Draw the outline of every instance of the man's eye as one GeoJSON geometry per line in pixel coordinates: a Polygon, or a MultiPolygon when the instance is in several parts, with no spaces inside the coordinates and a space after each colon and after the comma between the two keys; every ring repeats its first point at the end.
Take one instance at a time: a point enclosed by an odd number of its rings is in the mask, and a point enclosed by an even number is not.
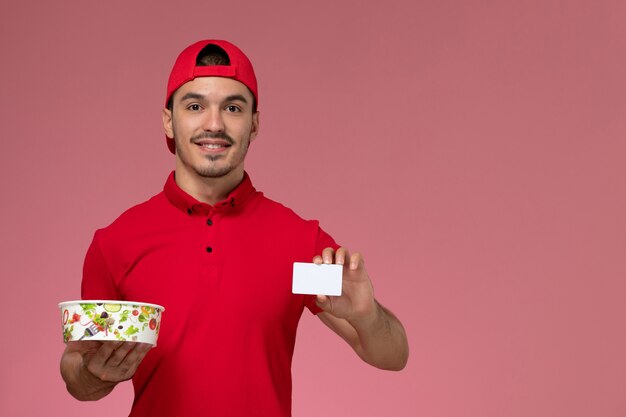
{"type": "Polygon", "coordinates": [[[201,109],[201,108],[199,104],[192,104],[188,106],[188,109],[193,111],[197,111],[201,109]]]}
{"type": "Polygon", "coordinates": [[[239,112],[240,110],[241,109],[237,106],[233,105],[230,105],[226,107],[226,110],[230,112],[239,112]]]}

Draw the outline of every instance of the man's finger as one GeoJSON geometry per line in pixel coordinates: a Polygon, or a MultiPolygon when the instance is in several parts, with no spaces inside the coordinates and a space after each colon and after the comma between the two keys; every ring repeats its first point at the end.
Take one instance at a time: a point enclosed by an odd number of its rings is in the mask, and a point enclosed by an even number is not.
{"type": "Polygon", "coordinates": [[[133,342],[124,342],[111,356],[108,362],[101,369],[93,369],[89,366],[88,370],[98,377],[103,381],[120,382],[132,378],[144,357],[150,349],[151,345],[149,344],[133,342]]]}
{"type": "Polygon", "coordinates": [[[141,362],[148,352],[152,351],[152,345],[148,343],[142,343],[138,342],[140,343],[136,343],[134,349],[130,352],[126,358],[131,362],[137,362],[138,365],[141,362]]]}
{"type": "Polygon", "coordinates": [[[151,349],[152,345],[145,343],[137,343],[134,347],[126,356],[124,360],[120,365],[121,366],[127,367],[130,373],[129,377],[133,376],[137,368],[142,361],[146,355],[151,349]]]}
{"type": "Polygon", "coordinates": [[[363,258],[361,254],[357,252],[357,253],[352,254],[350,257],[350,264],[349,266],[350,270],[356,270],[360,267],[363,266],[364,262],[363,258]]]}
{"type": "Polygon", "coordinates": [[[102,341],[86,340],[74,340],[67,342],[67,348],[68,352],[79,352],[81,355],[90,351],[95,352],[98,350],[103,343],[102,341]]]}
{"type": "Polygon", "coordinates": [[[334,253],[335,252],[333,248],[329,247],[327,248],[326,248],[322,251],[322,255],[323,263],[327,264],[331,264],[333,263],[334,253]]]}
{"type": "Polygon", "coordinates": [[[317,295],[316,298],[316,304],[324,311],[328,312],[332,311],[332,304],[329,296],[323,295],[317,295]]]}
{"type": "Polygon", "coordinates": [[[105,366],[110,367],[115,367],[119,366],[121,362],[125,359],[127,355],[133,348],[134,342],[126,342],[121,345],[114,350],[106,362],[105,366]]]}
{"type": "Polygon", "coordinates": [[[110,357],[114,352],[123,342],[103,342],[101,346],[93,356],[90,361],[94,365],[99,367],[103,366],[108,361],[110,357]]]}
{"type": "Polygon", "coordinates": [[[343,247],[341,247],[336,251],[335,258],[335,263],[339,265],[344,265],[346,261],[350,257],[349,253],[347,249],[343,247]]]}
{"type": "Polygon", "coordinates": [[[83,360],[86,368],[90,373],[99,378],[101,378],[106,364],[111,355],[115,350],[122,342],[102,342],[98,350],[92,354],[93,353],[87,353],[83,356],[83,360]]]}

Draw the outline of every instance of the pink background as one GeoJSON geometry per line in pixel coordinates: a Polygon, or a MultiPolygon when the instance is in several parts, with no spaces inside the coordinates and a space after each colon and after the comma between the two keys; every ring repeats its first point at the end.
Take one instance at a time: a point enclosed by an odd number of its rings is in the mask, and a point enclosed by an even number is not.
{"type": "Polygon", "coordinates": [[[126,415],[133,397],[128,383],[98,403],[79,403],[67,394],[57,369],[63,347],[56,302],[78,298],[83,257],[94,230],[111,222],[124,209],[158,192],[174,163],[163,138],[160,116],[167,74],[178,52],[190,42],[207,37],[231,39],[249,53],[260,81],[261,132],[251,150],[247,166],[257,188],[308,218],[316,218],[345,246],[363,252],[380,300],[401,317],[410,338],[411,358],[405,371],[390,374],[365,366],[342,341],[309,315],[303,317],[294,360],[294,415],[471,417],[626,416],[625,302],[626,242],[626,3],[622,0],[554,1],[280,1],[218,2],[196,1],[3,1],[0,7],[2,164],[1,268],[2,292],[0,408],[1,416],[78,415],[101,416],[126,415]]]}

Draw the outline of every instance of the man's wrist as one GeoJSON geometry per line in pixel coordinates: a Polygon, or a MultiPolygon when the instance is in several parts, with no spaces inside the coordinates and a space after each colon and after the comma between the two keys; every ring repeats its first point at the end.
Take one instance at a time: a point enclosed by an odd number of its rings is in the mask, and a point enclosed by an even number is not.
{"type": "Polygon", "coordinates": [[[374,299],[372,307],[367,310],[361,314],[354,317],[349,321],[352,326],[358,331],[356,332],[365,331],[370,332],[379,328],[385,327],[385,321],[384,312],[379,303],[374,299]]]}

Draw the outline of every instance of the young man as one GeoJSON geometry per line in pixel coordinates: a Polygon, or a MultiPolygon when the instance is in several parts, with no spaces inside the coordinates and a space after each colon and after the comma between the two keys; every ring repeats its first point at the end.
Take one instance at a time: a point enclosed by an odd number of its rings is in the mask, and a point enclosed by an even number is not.
{"type": "Polygon", "coordinates": [[[246,154],[259,129],[258,94],[256,78],[250,61],[237,47],[226,41],[204,40],[191,45],[179,55],[169,78],[163,121],[168,146],[177,162],[161,193],[121,215],[113,224],[96,232],[86,256],[82,286],[82,299],[118,299],[160,304],[166,307],[156,349],[142,343],[81,341],[69,342],[61,360],[61,373],[71,394],[79,400],[96,400],[108,395],[119,382],[133,378],[135,398],[130,416],[291,416],[291,364],[297,324],[305,306],[325,324],[345,340],[365,362],[382,369],[401,370],[409,357],[406,336],[401,323],[377,301],[361,255],[340,247],[313,221],[305,221],[285,207],[266,198],[254,188],[243,166],[246,154]],[[291,293],[291,269],[294,261],[343,264],[342,295],[336,297],[295,295],[291,293]]]}

